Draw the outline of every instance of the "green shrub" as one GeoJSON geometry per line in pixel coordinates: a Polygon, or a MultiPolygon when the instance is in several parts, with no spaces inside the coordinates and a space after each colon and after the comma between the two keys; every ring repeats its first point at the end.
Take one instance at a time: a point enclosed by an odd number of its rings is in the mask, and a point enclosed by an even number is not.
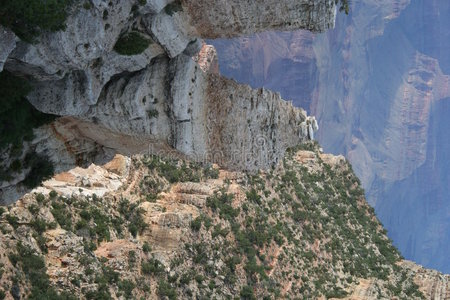
{"type": "MultiPolygon", "coordinates": [[[[182,182],[199,182],[203,178],[214,178],[216,171],[210,170],[208,172],[208,166],[205,167],[198,163],[192,162],[188,163],[174,159],[166,159],[153,155],[152,155],[143,159],[143,163],[151,170],[156,170],[159,176],[161,176],[171,183],[182,182]]],[[[161,182],[150,179],[145,179],[140,183],[151,190],[154,194],[160,192],[161,186],[161,182]]]]}
{"type": "Polygon", "coordinates": [[[35,198],[38,203],[43,203],[45,200],[45,196],[41,193],[39,193],[35,195],[35,198]]]}
{"type": "Polygon", "coordinates": [[[149,242],[144,242],[142,249],[144,253],[148,253],[152,251],[151,246],[147,243],[149,242]]]}
{"type": "Polygon", "coordinates": [[[97,208],[93,208],[90,210],[90,214],[89,216],[93,219],[94,227],[90,229],[93,233],[94,231],[98,242],[105,241],[109,241],[110,239],[110,231],[109,227],[111,223],[110,217],[108,215],[104,214],[97,208]]]}
{"type": "Polygon", "coordinates": [[[159,260],[152,258],[146,262],[142,262],[141,265],[141,270],[143,274],[150,275],[156,275],[164,273],[164,267],[159,260]]]}
{"type": "Polygon", "coordinates": [[[62,203],[54,201],[52,203],[52,207],[51,212],[59,225],[64,229],[68,231],[72,231],[72,216],[71,214],[66,207],[67,206],[63,203],[62,203]]]}
{"type": "Polygon", "coordinates": [[[84,209],[80,212],[79,216],[80,214],[80,217],[86,221],[90,221],[92,216],[91,217],[91,213],[88,210],[84,209]]]}
{"type": "Polygon", "coordinates": [[[136,252],[134,250],[130,250],[128,253],[128,263],[130,268],[133,268],[135,264],[137,259],[136,256],[136,252]]]}
{"type": "Polygon", "coordinates": [[[192,254],[194,263],[199,264],[206,265],[208,258],[208,256],[206,252],[205,252],[207,248],[205,243],[201,242],[199,243],[195,243],[191,245],[187,244],[185,246],[190,252],[192,254]]]}
{"type": "Polygon", "coordinates": [[[192,281],[193,277],[193,273],[191,272],[187,272],[183,274],[182,275],[180,278],[179,283],[182,285],[187,285],[192,281]]]}
{"type": "Polygon", "coordinates": [[[132,291],[134,290],[135,286],[134,282],[133,282],[129,280],[123,280],[119,282],[118,286],[120,291],[124,292],[126,300],[132,298],[132,291]]]}
{"type": "Polygon", "coordinates": [[[258,204],[259,206],[261,203],[261,197],[253,187],[249,192],[246,192],[246,196],[247,200],[258,204]]]}
{"type": "Polygon", "coordinates": [[[198,284],[201,284],[205,278],[200,274],[196,274],[194,278],[198,284]]]}
{"type": "Polygon", "coordinates": [[[183,8],[180,1],[178,0],[167,5],[164,9],[165,13],[171,16],[175,13],[178,12],[183,11],[183,8]]]}
{"type": "Polygon", "coordinates": [[[192,230],[197,231],[199,231],[201,227],[202,223],[202,219],[200,216],[198,217],[192,221],[191,222],[190,226],[192,230]]]}
{"type": "Polygon", "coordinates": [[[142,216],[142,211],[141,209],[137,209],[137,211],[134,217],[130,222],[129,227],[128,225],[129,230],[133,237],[136,237],[138,233],[142,233],[142,232],[147,226],[142,216]]]}
{"type": "Polygon", "coordinates": [[[129,232],[131,233],[133,237],[136,237],[138,233],[141,233],[147,226],[143,218],[142,213],[142,209],[138,208],[138,204],[134,203],[132,204],[126,199],[122,199],[119,203],[119,211],[125,218],[129,222],[128,227],[129,232]]]}
{"type": "Polygon", "coordinates": [[[159,168],[159,172],[160,170],[162,176],[166,178],[170,183],[182,182],[189,181],[190,178],[193,172],[186,167],[179,168],[176,162],[174,161],[167,161],[164,163],[160,164],[159,168]]]}
{"type": "Polygon", "coordinates": [[[240,209],[236,207],[236,209],[232,207],[231,203],[233,199],[233,195],[225,193],[216,193],[212,196],[207,198],[206,206],[211,208],[213,212],[218,211],[221,218],[225,219],[231,222],[239,215],[240,209]]]}
{"type": "Polygon", "coordinates": [[[208,285],[208,287],[211,291],[212,290],[216,287],[215,281],[211,280],[208,285]]]}
{"type": "Polygon", "coordinates": [[[158,284],[158,295],[162,298],[166,297],[171,300],[173,300],[177,299],[176,291],[168,282],[164,280],[160,280],[158,284]]]}
{"type": "Polygon", "coordinates": [[[336,287],[335,288],[335,289],[331,291],[325,293],[327,299],[332,298],[344,298],[349,294],[344,290],[340,288],[336,287]]]}
{"type": "Polygon", "coordinates": [[[39,247],[43,253],[48,253],[48,251],[46,243],[47,242],[45,237],[41,235],[34,233],[33,232],[33,237],[36,241],[39,247]]]}
{"type": "Polygon", "coordinates": [[[89,291],[85,294],[86,299],[91,300],[96,300],[100,299],[103,300],[107,300],[112,299],[111,295],[109,291],[109,287],[107,285],[103,284],[98,287],[98,290],[94,291],[95,290],[89,291]]]}
{"type": "Polygon", "coordinates": [[[203,173],[206,179],[213,178],[211,179],[215,179],[219,178],[219,170],[215,168],[208,164],[203,170],[203,173]]]}
{"type": "Polygon", "coordinates": [[[84,1],[83,7],[84,9],[89,10],[93,7],[92,6],[91,3],[86,1],[85,3],[84,1]]]}
{"type": "Polygon", "coordinates": [[[8,214],[7,216],[6,214],[6,219],[11,226],[15,229],[17,229],[19,225],[18,222],[18,218],[15,216],[8,214]]]}
{"type": "Polygon", "coordinates": [[[49,277],[46,272],[46,266],[43,258],[35,253],[32,249],[24,245],[19,242],[16,247],[17,253],[11,253],[10,256],[11,263],[20,268],[31,285],[31,292],[27,299],[34,299],[32,300],[43,299],[76,299],[75,297],[66,293],[58,294],[50,285],[49,277]]]}
{"type": "Polygon", "coordinates": [[[38,37],[43,31],[57,31],[65,29],[65,22],[68,15],[68,9],[73,0],[0,0],[0,24],[11,29],[18,37],[27,42],[34,42],[36,37],[38,37]]]}
{"type": "Polygon", "coordinates": [[[158,196],[159,195],[152,193],[150,193],[146,195],[146,201],[153,203],[156,203],[158,196]]]}
{"type": "Polygon", "coordinates": [[[146,50],[150,44],[150,41],[142,36],[139,32],[131,32],[121,36],[114,46],[114,50],[118,53],[122,55],[128,55],[128,56],[140,54],[146,50]]]}
{"type": "Polygon", "coordinates": [[[32,221],[30,225],[38,234],[41,234],[45,232],[47,228],[47,223],[42,219],[36,219],[32,221]]]}
{"type": "Polygon", "coordinates": [[[240,296],[242,300],[256,300],[256,298],[253,292],[253,288],[249,286],[243,286],[240,292],[240,296]]]}
{"type": "Polygon", "coordinates": [[[57,192],[53,190],[51,191],[50,191],[49,195],[51,199],[52,199],[56,198],[58,194],[57,193],[57,192]]]}
{"type": "Polygon", "coordinates": [[[75,228],[77,230],[81,230],[85,228],[88,228],[89,224],[86,220],[82,219],[83,220],[80,220],[76,223],[75,228]]]}
{"type": "Polygon", "coordinates": [[[147,111],[148,116],[150,119],[152,118],[156,118],[160,115],[159,114],[158,110],[154,109],[149,109],[151,110],[147,111]]]}

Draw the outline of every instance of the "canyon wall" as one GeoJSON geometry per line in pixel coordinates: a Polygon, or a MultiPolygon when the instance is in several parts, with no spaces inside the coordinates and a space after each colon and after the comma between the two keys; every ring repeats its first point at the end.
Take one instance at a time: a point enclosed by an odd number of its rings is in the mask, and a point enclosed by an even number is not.
{"type": "MultiPolygon", "coordinates": [[[[66,31],[44,34],[36,44],[23,43],[8,30],[0,28],[0,67],[15,75],[30,80],[34,88],[27,98],[38,110],[59,116],[54,122],[34,130],[34,140],[24,143],[21,153],[12,154],[12,146],[0,153],[2,170],[14,170],[11,165],[28,155],[42,155],[54,165],[57,174],[32,191],[21,184],[29,169],[11,172],[12,178],[0,183],[0,204],[13,203],[0,209],[0,298],[72,299],[127,298],[228,298],[239,295],[243,298],[284,297],[371,299],[398,297],[412,299],[445,299],[449,293],[448,276],[402,260],[366,201],[358,179],[344,157],[324,154],[312,140],[319,127],[315,118],[265,88],[255,89],[219,75],[215,49],[202,43],[201,38],[240,36],[269,29],[304,29],[319,32],[334,26],[335,0],[256,1],[123,1],[93,0],[74,6],[68,20],[66,31]],[[151,43],[140,55],[124,56],[113,50],[123,34],[137,32],[151,43]]],[[[314,79],[322,76],[312,34],[299,34],[311,44],[293,43],[287,52],[300,65],[316,68],[314,79]]],[[[412,86],[418,86],[432,74],[444,86],[447,79],[435,64],[433,70],[427,57],[416,55],[417,67],[410,75],[412,86]]],[[[283,57],[275,52],[263,58],[283,57]]],[[[266,77],[270,69],[257,69],[266,77]]]]}
{"type": "MultiPolygon", "coordinates": [[[[264,89],[255,90],[219,76],[206,65],[216,60],[213,53],[201,52],[203,45],[202,38],[239,36],[273,28],[296,29],[302,28],[317,32],[324,31],[334,26],[336,8],[333,0],[309,1],[261,1],[257,3],[236,1],[140,1],[118,0],[114,2],[97,0],[88,5],[74,3],[67,20],[67,28],[63,31],[42,34],[34,45],[23,42],[7,29],[0,28],[1,38],[0,64],[3,68],[16,76],[27,78],[34,88],[27,98],[39,111],[64,117],[35,131],[35,139],[25,144],[24,151],[11,158],[9,149],[3,150],[1,167],[5,170],[12,170],[13,161],[24,159],[28,152],[48,158],[58,172],[74,166],[105,162],[118,152],[128,155],[141,152],[190,157],[195,160],[216,162],[231,169],[254,171],[274,165],[284,153],[285,149],[311,139],[317,129],[317,122],[304,111],[281,99],[280,95],[264,89]],[[130,33],[138,34],[150,44],[141,54],[121,55],[114,46],[123,42],[123,37],[130,33]],[[233,26],[224,26],[221,21],[225,15],[234,16],[227,21],[233,26]],[[200,52],[211,60],[201,58],[191,59],[200,52]]],[[[11,203],[27,190],[21,183],[31,171],[25,168],[19,171],[9,172],[8,179],[0,183],[0,203],[11,203]]]]}
{"type": "Polygon", "coordinates": [[[323,34],[314,34],[304,31],[284,33],[272,32],[239,39],[213,41],[219,52],[219,63],[223,74],[256,87],[264,86],[281,93],[283,97],[293,100],[295,104],[303,107],[317,117],[320,128],[316,136],[326,151],[345,154],[352,163],[366,190],[368,200],[376,209],[377,213],[405,257],[449,273],[450,262],[447,254],[450,250],[448,214],[450,209],[448,189],[448,140],[442,132],[448,123],[443,116],[448,114],[449,82],[450,66],[447,54],[450,48],[447,17],[450,13],[449,3],[440,1],[376,1],[366,0],[352,3],[350,16],[338,15],[335,29],[323,34]]]}

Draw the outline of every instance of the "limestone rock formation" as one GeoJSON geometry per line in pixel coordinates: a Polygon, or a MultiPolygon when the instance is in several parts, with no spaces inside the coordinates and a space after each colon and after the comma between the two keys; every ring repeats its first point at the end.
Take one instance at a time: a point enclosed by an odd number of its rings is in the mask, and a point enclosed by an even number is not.
{"type": "MultiPolygon", "coordinates": [[[[57,172],[76,166],[87,166],[92,162],[103,163],[118,152],[129,155],[143,152],[160,154],[173,152],[200,161],[216,161],[233,169],[247,169],[251,171],[271,166],[279,160],[286,148],[313,138],[318,123],[304,112],[283,101],[280,96],[266,90],[254,90],[216,75],[218,66],[205,68],[205,64],[214,63],[214,50],[203,51],[201,38],[235,36],[271,29],[291,29],[302,28],[314,31],[323,31],[333,26],[336,8],[333,0],[310,1],[304,0],[245,2],[231,0],[214,2],[152,0],[148,2],[124,0],[112,1],[96,0],[87,6],[77,2],[71,8],[66,30],[43,34],[34,45],[19,41],[8,31],[2,30],[2,44],[0,58],[8,72],[30,79],[34,88],[27,98],[39,111],[64,117],[35,131],[36,139],[26,145],[26,151],[44,155],[52,161],[57,172]],[[136,31],[149,42],[148,48],[140,54],[128,56],[119,54],[114,48],[124,35],[136,31]],[[221,23],[224,17],[230,15],[226,23],[221,23]],[[192,56],[203,65],[195,63],[192,56]]],[[[9,181],[1,183],[0,203],[10,203],[25,191],[19,184],[30,170],[23,170],[9,181]]],[[[6,171],[13,161],[6,150],[1,165],[6,171]]]]}

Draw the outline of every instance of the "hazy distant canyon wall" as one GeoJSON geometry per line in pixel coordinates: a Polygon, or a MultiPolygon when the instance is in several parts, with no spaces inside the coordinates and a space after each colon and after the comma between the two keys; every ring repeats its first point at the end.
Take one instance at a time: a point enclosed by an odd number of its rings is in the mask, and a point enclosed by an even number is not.
{"type": "Polygon", "coordinates": [[[405,256],[427,266],[450,272],[450,235],[449,163],[449,137],[445,135],[450,123],[445,116],[449,114],[450,34],[449,26],[450,4],[444,1],[376,1],[366,0],[353,3],[350,16],[338,15],[336,29],[323,34],[314,34],[303,31],[284,33],[265,33],[254,36],[232,40],[222,40],[214,42],[219,51],[219,61],[222,73],[254,87],[263,86],[280,92],[283,97],[306,109],[318,119],[320,128],[317,136],[326,151],[345,154],[351,161],[367,192],[369,201],[375,206],[378,214],[396,244],[405,256]]]}

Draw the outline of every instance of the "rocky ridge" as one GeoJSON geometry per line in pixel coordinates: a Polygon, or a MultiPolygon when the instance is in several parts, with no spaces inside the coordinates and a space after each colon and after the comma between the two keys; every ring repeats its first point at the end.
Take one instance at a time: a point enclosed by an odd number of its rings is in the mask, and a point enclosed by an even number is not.
{"type": "Polygon", "coordinates": [[[179,298],[202,297],[224,299],[240,295],[241,299],[265,298],[347,299],[445,299],[450,291],[448,276],[401,260],[364,198],[356,177],[343,157],[320,153],[315,145],[305,145],[302,150],[294,149],[272,170],[255,175],[219,169],[215,166],[176,159],[166,159],[153,156],[136,156],[129,158],[119,155],[104,166],[91,165],[87,168],[77,168],[57,175],[1,212],[0,225],[2,232],[0,247],[0,289],[8,299],[27,296],[46,297],[52,293],[71,299],[64,291],[79,299],[114,298],[179,298]],[[31,261],[38,265],[31,274],[25,263],[31,261]]]}

